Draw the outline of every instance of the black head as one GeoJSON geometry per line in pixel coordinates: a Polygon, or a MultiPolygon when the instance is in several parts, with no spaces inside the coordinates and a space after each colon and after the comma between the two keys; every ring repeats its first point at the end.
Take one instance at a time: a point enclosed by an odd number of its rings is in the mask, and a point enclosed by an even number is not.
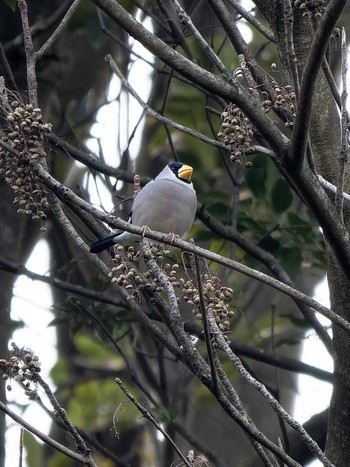
{"type": "Polygon", "coordinates": [[[173,173],[174,173],[177,178],[186,183],[191,183],[191,178],[193,170],[190,166],[184,163],[180,162],[173,162],[168,165],[168,166],[173,173]]]}

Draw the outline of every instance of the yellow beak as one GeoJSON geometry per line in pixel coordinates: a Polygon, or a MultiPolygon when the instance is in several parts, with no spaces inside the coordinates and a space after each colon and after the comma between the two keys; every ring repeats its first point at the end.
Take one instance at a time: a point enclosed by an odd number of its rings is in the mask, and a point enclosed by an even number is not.
{"type": "Polygon", "coordinates": [[[193,168],[191,166],[187,165],[184,165],[179,169],[178,174],[179,177],[188,181],[190,181],[193,172],[193,168]]]}

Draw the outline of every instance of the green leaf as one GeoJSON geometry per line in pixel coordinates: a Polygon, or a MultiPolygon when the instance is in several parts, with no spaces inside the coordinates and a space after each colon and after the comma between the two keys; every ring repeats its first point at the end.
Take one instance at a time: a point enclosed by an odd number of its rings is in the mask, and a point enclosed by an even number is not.
{"type": "Polygon", "coordinates": [[[266,182],[267,176],[266,159],[262,158],[256,157],[253,162],[253,166],[250,170],[246,171],[245,175],[247,184],[250,189],[256,197],[260,198],[264,196],[266,192],[266,182]]]}
{"type": "Polygon", "coordinates": [[[298,345],[300,344],[300,340],[294,339],[280,339],[275,345],[275,347],[279,347],[283,345],[294,346],[294,345],[298,345]]]}
{"type": "Polygon", "coordinates": [[[296,214],[293,212],[289,212],[287,216],[288,220],[290,225],[297,226],[301,225],[306,226],[306,225],[309,226],[310,224],[310,223],[304,220],[296,214]]]}
{"type": "Polygon", "coordinates": [[[299,273],[301,268],[302,258],[301,252],[299,248],[295,247],[290,249],[285,248],[280,250],[279,256],[281,259],[280,261],[282,266],[291,277],[295,277],[299,273]]]}
{"type": "Polygon", "coordinates": [[[91,337],[81,333],[80,333],[75,336],[74,342],[76,346],[81,353],[89,357],[96,359],[101,360],[105,359],[111,355],[110,350],[103,344],[98,342],[91,337]]]}
{"type": "Polygon", "coordinates": [[[287,313],[283,314],[280,314],[280,317],[288,319],[294,326],[304,329],[306,329],[310,327],[309,323],[304,319],[298,318],[295,316],[291,314],[287,313]]]}
{"type": "Polygon", "coordinates": [[[195,241],[198,242],[202,242],[221,239],[222,241],[222,238],[214,233],[210,231],[199,231],[193,234],[193,236],[195,241]]]}
{"type": "Polygon", "coordinates": [[[169,422],[173,420],[177,417],[178,413],[178,409],[175,407],[173,407],[168,410],[164,407],[159,405],[155,406],[151,409],[152,413],[156,414],[159,418],[161,422],[169,422]]]}
{"type": "Polygon", "coordinates": [[[204,204],[208,202],[212,202],[214,199],[219,200],[224,200],[229,201],[229,196],[227,192],[225,192],[217,190],[209,190],[209,191],[203,194],[201,198],[201,200],[204,204]]]}
{"type": "Polygon", "coordinates": [[[17,4],[16,0],[4,0],[6,4],[10,7],[13,12],[15,12],[16,8],[16,2],[17,4]]]}
{"type": "Polygon", "coordinates": [[[26,452],[26,460],[28,467],[36,467],[42,464],[43,451],[42,446],[35,438],[32,434],[24,430],[23,436],[23,440],[26,452]]]}
{"type": "Polygon", "coordinates": [[[290,188],[286,182],[281,178],[276,181],[272,190],[272,206],[275,212],[279,214],[287,210],[291,204],[293,197],[290,188]]]}
{"type": "Polygon", "coordinates": [[[210,212],[212,214],[217,216],[217,215],[221,216],[226,215],[227,217],[228,207],[226,204],[219,202],[214,202],[212,203],[207,205],[206,207],[209,213],[210,212]]]}

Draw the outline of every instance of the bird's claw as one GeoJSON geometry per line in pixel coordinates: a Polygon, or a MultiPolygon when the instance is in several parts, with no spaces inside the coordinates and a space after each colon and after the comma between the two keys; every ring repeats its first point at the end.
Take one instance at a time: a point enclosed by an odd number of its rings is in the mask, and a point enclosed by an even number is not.
{"type": "Polygon", "coordinates": [[[141,235],[142,239],[145,237],[146,233],[151,231],[151,229],[146,225],[142,225],[141,230],[141,235]]]}
{"type": "Polygon", "coordinates": [[[179,235],[173,233],[169,233],[168,236],[170,240],[170,244],[172,245],[175,239],[181,238],[179,236],[179,235]]]}

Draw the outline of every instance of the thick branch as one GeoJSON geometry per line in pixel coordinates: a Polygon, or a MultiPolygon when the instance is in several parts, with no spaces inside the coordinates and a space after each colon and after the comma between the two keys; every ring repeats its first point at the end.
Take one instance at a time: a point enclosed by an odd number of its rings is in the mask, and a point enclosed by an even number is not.
{"type": "Polygon", "coordinates": [[[330,0],[317,28],[305,65],[302,75],[301,82],[297,113],[293,129],[288,165],[292,170],[293,173],[298,173],[301,169],[306,150],[309,132],[309,128],[311,119],[311,108],[314,96],[319,71],[322,65],[327,46],[334,27],[341,13],[347,2],[346,0],[330,0]]]}
{"type": "Polygon", "coordinates": [[[167,234],[149,231],[145,233],[142,228],[126,222],[111,215],[106,215],[76,195],[71,190],[60,183],[47,173],[44,168],[38,164],[35,169],[43,182],[64,202],[70,201],[85,210],[99,219],[118,229],[120,229],[164,243],[169,244],[216,262],[262,282],[278,290],[304,304],[313,308],[344,329],[350,332],[350,323],[332,311],[320,304],[315,300],[287,285],[263,273],[257,271],[232,260],[223,257],[218,254],[209,251],[179,239],[174,239],[167,234]]]}
{"type": "Polygon", "coordinates": [[[168,46],[160,39],[149,31],[117,3],[112,0],[93,0],[93,2],[152,53],[166,64],[185,77],[198,84],[207,91],[237,104],[250,119],[264,136],[276,153],[280,155],[285,151],[288,140],[279,130],[276,126],[266,115],[262,108],[256,107],[256,102],[251,99],[242,86],[237,83],[233,84],[228,83],[223,77],[215,75],[195,64],[168,46]]]}

